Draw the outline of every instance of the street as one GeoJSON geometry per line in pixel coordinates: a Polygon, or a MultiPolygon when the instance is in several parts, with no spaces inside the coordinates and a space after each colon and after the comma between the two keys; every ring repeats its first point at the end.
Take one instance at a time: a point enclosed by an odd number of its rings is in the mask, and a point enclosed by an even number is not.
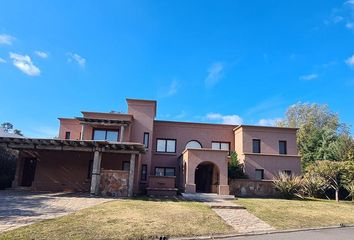
{"type": "Polygon", "coordinates": [[[278,233],[261,235],[249,236],[226,238],[226,240],[285,240],[283,239],[290,240],[300,240],[298,239],[305,240],[354,240],[354,227],[346,227],[342,228],[323,229],[319,230],[302,231],[283,233],[278,233]]]}

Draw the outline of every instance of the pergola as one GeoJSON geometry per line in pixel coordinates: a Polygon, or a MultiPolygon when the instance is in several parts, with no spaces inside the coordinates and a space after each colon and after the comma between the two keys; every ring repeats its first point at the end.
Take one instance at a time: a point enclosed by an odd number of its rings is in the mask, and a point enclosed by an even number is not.
{"type": "Polygon", "coordinates": [[[90,152],[94,153],[90,193],[97,195],[99,194],[99,189],[102,153],[118,153],[131,154],[130,161],[129,179],[128,186],[128,196],[133,196],[133,189],[135,165],[136,156],[146,152],[144,145],[139,143],[98,141],[88,140],[73,140],[51,139],[23,138],[18,138],[0,137],[0,145],[10,149],[21,150],[39,150],[62,151],[71,151],[90,152]]]}
{"type": "Polygon", "coordinates": [[[86,117],[76,117],[77,121],[78,119],[82,125],[82,129],[81,140],[83,140],[84,133],[85,129],[85,127],[87,124],[91,125],[95,125],[107,127],[115,127],[120,126],[120,142],[123,142],[124,140],[124,132],[125,128],[129,126],[130,123],[131,125],[131,121],[127,120],[109,119],[92,118],[86,117]]]}

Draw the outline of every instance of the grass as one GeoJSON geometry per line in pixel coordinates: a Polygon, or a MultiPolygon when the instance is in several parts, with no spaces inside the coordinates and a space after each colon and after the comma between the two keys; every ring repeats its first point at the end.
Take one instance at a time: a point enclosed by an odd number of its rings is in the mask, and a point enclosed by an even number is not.
{"type": "Polygon", "coordinates": [[[232,231],[231,227],[227,225],[207,206],[201,203],[193,202],[170,201],[128,200],[116,200],[91,207],[66,216],[40,222],[27,226],[16,229],[0,234],[0,239],[106,239],[149,239],[158,236],[191,236],[222,233],[227,233],[232,231]]]}
{"type": "Polygon", "coordinates": [[[300,228],[339,225],[340,223],[347,224],[354,224],[354,202],[338,202],[327,200],[312,199],[300,200],[263,199],[240,198],[234,202],[236,203],[245,206],[250,212],[277,229],[283,229],[300,228]]]}

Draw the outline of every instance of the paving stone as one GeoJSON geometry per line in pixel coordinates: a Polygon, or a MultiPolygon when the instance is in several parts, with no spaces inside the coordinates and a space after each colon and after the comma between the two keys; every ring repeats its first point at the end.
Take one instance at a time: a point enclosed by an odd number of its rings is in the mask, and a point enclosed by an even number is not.
{"type": "Polygon", "coordinates": [[[22,226],[30,224],[40,220],[49,219],[69,214],[84,208],[90,207],[113,199],[107,198],[102,198],[92,197],[88,194],[58,193],[38,193],[23,191],[10,191],[0,191],[0,232],[13,229],[22,226]]]}

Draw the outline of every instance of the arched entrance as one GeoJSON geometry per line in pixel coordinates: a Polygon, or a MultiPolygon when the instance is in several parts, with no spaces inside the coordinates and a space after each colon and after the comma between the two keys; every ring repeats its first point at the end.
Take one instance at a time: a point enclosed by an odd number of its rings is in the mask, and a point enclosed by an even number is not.
{"type": "Polygon", "coordinates": [[[217,193],[217,188],[219,184],[219,171],[216,165],[210,162],[202,162],[196,167],[195,172],[195,178],[196,192],[209,193],[217,193]]]}

